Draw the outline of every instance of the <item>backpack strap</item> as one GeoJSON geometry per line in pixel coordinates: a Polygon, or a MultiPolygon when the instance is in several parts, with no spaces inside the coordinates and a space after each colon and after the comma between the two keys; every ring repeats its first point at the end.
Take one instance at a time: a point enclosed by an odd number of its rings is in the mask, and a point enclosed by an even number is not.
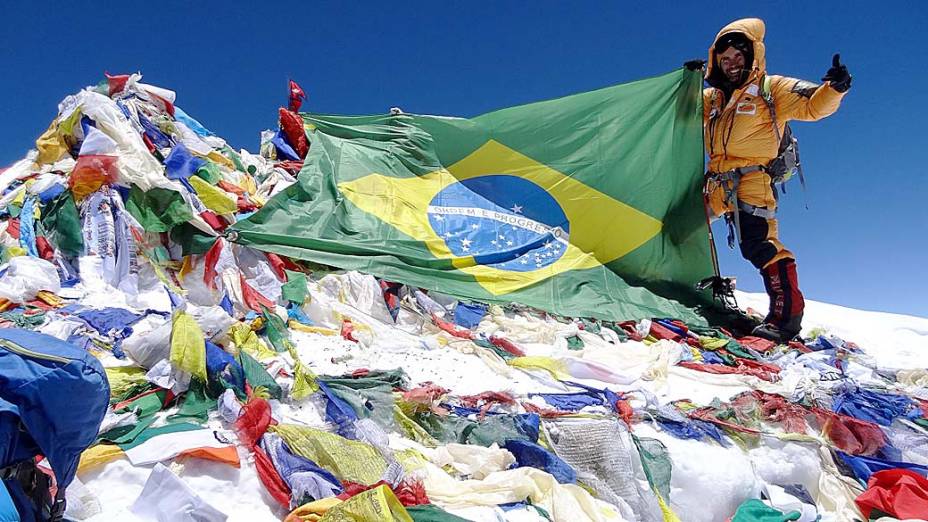
{"type": "Polygon", "coordinates": [[[762,79],[761,84],[761,95],[765,102],[769,110],[773,127],[777,142],[778,152],[780,147],[782,144],[782,137],[778,125],[774,100],[772,94],[771,81],[770,77],[765,75],[762,79]]]}
{"type": "Polygon", "coordinates": [[[716,119],[722,112],[720,107],[721,103],[720,98],[720,90],[717,88],[713,88],[710,100],[710,121],[716,119]]]}

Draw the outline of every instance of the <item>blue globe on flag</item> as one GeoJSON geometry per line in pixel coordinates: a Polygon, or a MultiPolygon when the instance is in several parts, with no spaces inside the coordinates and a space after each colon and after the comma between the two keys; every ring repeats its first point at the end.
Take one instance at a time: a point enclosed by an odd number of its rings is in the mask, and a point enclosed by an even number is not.
{"type": "Polygon", "coordinates": [[[467,179],[447,186],[431,200],[427,211],[430,226],[445,242],[452,253],[458,257],[474,256],[476,263],[504,270],[524,272],[540,269],[553,264],[566,252],[569,235],[569,223],[563,209],[547,191],[529,180],[511,175],[491,174],[467,179]]]}

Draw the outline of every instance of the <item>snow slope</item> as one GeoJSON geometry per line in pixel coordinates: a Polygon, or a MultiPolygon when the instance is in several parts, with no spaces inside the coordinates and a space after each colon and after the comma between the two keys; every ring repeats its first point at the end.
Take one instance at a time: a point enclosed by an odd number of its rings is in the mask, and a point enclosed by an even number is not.
{"type": "MultiPolygon", "coordinates": [[[[824,328],[830,333],[849,341],[854,342],[875,358],[881,367],[897,369],[928,367],[928,318],[889,313],[858,310],[831,304],[807,301],[803,327],[804,335],[817,328],[824,328]]],[[[738,292],[736,296],[742,308],[749,307],[759,310],[767,310],[767,296],[763,294],[753,294],[738,292]]]]}

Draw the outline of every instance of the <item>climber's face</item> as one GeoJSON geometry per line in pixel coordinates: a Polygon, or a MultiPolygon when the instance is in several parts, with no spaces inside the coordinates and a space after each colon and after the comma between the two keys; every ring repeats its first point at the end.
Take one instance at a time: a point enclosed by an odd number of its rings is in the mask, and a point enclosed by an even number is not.
{"type": "Polygon", "coordinates": [[[742,52],[737,49],[733,46],[731,46],[718,56],[718,63],[722,71],[726,77],[731,83],[736,84],[740,83],[745,67],[745,58],[742,52]]]}

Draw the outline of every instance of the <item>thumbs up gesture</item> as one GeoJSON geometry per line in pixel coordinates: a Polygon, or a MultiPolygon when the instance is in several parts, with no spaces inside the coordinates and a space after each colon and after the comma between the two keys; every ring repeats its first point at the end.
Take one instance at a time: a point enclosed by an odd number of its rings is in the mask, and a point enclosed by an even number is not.
{"type": "Polygon", "coordinates": [[[834,54],[833,59],[832,66],[822,78],[822,81],[830,82],[831,86],[838,92],[845,92],[850,88],[852,78],[848,71],[847,67],[840,62],[840,54],[834,54]]]}

